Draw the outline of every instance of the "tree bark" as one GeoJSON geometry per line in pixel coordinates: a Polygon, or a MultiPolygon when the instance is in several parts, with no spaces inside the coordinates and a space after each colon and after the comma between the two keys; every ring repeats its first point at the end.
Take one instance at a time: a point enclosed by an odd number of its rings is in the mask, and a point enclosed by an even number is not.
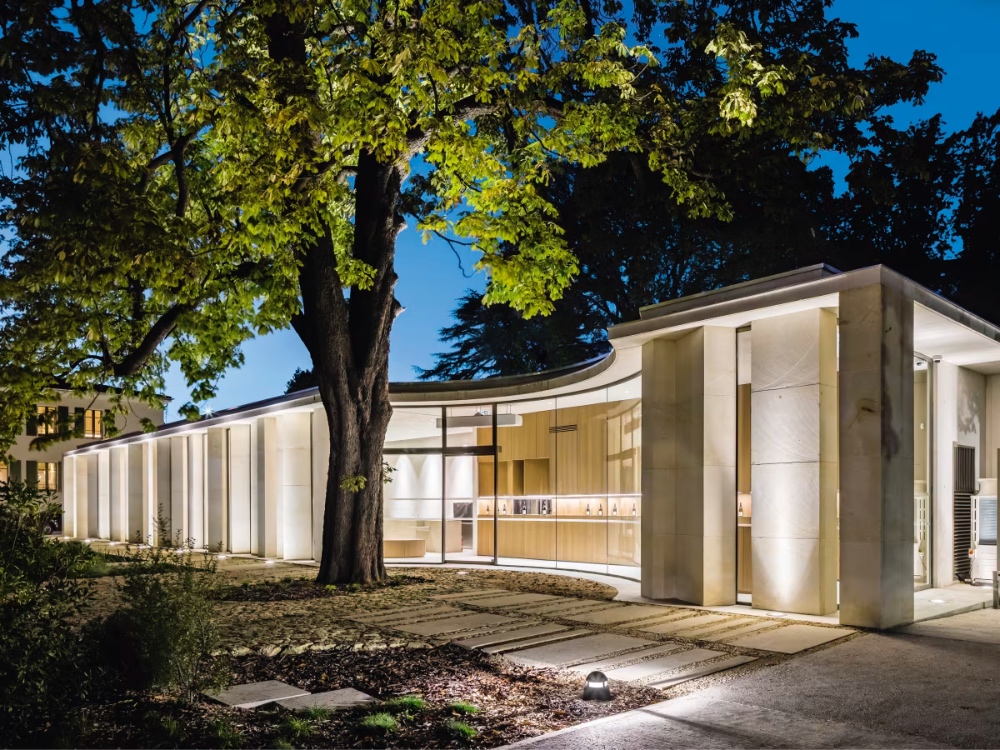
{"type": "Polygon", "coordinates": [[[401,223],[396,211],[402,177],[397,165],[380,163],[370,152],[360,155],[355,184],[356,208],[353,256],[377,269],[371,289],[353,287],[349,298],[345,298],[330,237],[326,234],[305,251],[299,279],[304,311],[294,325],[311,354],[330,434],[330,450],[323,531],[323,550],[318,579],[322,583],[368,583],[384,578],[382,454],[385,436],[392,410],[389,400],[388,379],[389,334],[398,306],[393,292],[397,278],[393,266],[396,239],[401,223]]]}

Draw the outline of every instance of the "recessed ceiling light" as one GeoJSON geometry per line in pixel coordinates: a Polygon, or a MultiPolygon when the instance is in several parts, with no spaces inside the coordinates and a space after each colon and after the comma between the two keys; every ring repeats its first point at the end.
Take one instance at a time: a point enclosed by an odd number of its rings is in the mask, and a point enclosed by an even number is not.
{"type": "Polygon", "coordinates": [[[932,598],[931,603],[939,604],[943,604],[948,600],[938,599],[933,599],[932,598]]]}

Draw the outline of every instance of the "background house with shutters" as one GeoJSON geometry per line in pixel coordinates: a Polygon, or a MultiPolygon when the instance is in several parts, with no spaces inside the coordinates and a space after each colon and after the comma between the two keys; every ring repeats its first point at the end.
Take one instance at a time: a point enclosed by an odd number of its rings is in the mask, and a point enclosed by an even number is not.
{"type": "MultiPolygon", "coordinates": [[[[110,404],[108,392],[78,396],[67,390],[58,390],[59,400],[36,404],[37,413],[26,421],[23,431],[9,451],[6,463],[0,463],[0,481],[15,479],[58,492],[62,489],[62,458],[65,453],[87,444],[103,439],[105,432],[103,421],[110,404]],[[82,437],[58,440],[40,450],[31,447],[33,442],[50,431],[56,433],[72,431],[79,426],[82,437]]],[[[163,410],[154,409],[143,403],[133,402],[128,415],[116,417],[116,426],[122,432],[141,431],[141,419],[147,418],[157,425],[163,425],[163,410]]],[[[55,501],[60,502],[58,494],[55,501]]]]}

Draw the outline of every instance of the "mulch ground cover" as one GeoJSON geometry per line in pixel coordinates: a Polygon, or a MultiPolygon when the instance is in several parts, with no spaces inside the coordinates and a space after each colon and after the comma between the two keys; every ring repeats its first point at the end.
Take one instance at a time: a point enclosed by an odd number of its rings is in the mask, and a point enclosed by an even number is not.
{"type": "Polygon", "coordinates": [[[400,696],[418,696],[426,705],[378,705],[337,712],[325,717],[302,717],[275,706],[242,711],[203,702],[188,706],[149,698],[127,700],[92,711],[82,744],[89,747],[370,747],[415,748],[494,747],[662,700],[658,691],[615,682],[612,702],[582,701],[583,676],[572,673],[523,668],[503,659],[450,646],[422,650],[384,649],[375,652],[342,650],[275,657],[250,656],[229,658],[228,667],[232,684],[277,679],[313,692],[352,687],[385,701],[400,696]],[[365,719],[377,713],[389,713],[396,728],[366,728],[365,719]]]}
{"type": "Polygon", "coordinates": [[[395,574],[381,582],[364,587],[357,585],[350,586],[344,585],[339,586],[318,584],[311,578],[295,578],[287,577],[277,580],[265,580],[254,583],[246,581],[239,585],[230,585],[219,588],[214,594],[212,598],[218,601],[243,602],[262,602],[295,601],[342,596],[352,596],[361,591],[371,592],[383,589],[419,584],[431,583],[430,579],[406,574],[395,574]]]}

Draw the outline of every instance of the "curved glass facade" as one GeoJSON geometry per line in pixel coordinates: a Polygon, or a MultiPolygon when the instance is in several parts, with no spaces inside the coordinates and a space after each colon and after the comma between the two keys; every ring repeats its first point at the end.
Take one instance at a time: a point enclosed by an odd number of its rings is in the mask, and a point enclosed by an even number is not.
{"type": "Polygon", "coordinates": [[[399,561],[472,561],[593,571],[638,579],[640,570],[641,473],[641,382],[637,377],[613,386],[553,398],[458,407],[396,407],[386,440],[386,461],[393,470],[385,489],[384,522],[387,559],[399,561]]]}

